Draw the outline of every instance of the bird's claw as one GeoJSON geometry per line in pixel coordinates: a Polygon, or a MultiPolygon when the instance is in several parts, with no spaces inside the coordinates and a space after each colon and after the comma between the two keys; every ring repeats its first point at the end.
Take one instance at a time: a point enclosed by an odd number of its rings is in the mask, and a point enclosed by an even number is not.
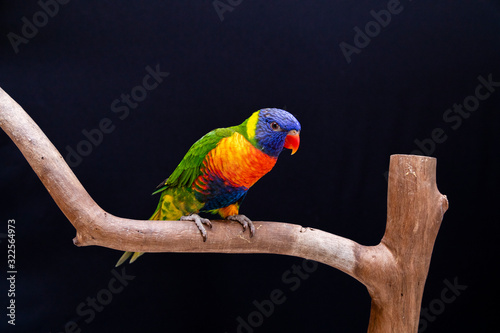
{"type": "Polygon", "coordinates": [[[227,217],[228,220],[231,220],[239,222],[242,226],[244,231],[248,228],[247,227],[249,228],[250,236],[251,237],[253,237],[255,233],[255,228],[253,223],[249,218],[244,215],[243,215],[237,214],[239,215],[232,215],[227,217]]]}
{"type": "Polygon", "coordinates": [[[204,243],[207,239],[207,233],[205,227],[202,225],[205,224],[210,228],[212,228],[212,224],[210,220],[205,218],[203,218],[196,214],[191,214],[186,216],[182,216],[180,219],[182,221],[190,221],[194,222],[202,235],[204,243]]]}

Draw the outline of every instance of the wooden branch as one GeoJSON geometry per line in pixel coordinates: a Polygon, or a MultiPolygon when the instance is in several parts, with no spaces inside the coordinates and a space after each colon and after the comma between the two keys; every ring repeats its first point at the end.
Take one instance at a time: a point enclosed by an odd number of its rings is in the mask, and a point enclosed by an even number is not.
{"type": "Polygon", "coordinates": [[[272,222],[254,222],[258,231],[252,239],[243,231],[237,222],[215,221],[207,242],[203,242],[195,225],[191,222],[131,220],[114,216],[101,209],[88,194],[57,150],[41,130],[18,104],[0,88],[0,125],[21,151],[57,204],[76,229],[75,245],[80,246],[96,245],[126,251],[158,252],[266,253],[294,256],[314,260],[339,269],[357,279],[367,287],[372,299],[372,305],[368,332],[417,332],[421,300],[435,240],[444,214],[448,207],[447,197],[440,194],[436,186],[436,160],[430,157],[403,155],[392,155],[390,161],[388,192],[388,211],[386,233],[378,246],[363,246],[351,240],[322,231],[291,224],[272,222]]]}

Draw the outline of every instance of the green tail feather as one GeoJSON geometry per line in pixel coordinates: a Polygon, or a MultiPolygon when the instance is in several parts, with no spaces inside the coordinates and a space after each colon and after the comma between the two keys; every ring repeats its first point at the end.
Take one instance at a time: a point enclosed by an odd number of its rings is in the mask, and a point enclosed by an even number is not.
{"type": "Polygon", "coordinates": [[[123,254],[118,261],[115,266],[116,267],[117,267],[121,265],[131,256],[133,252],[126,251],[126,252],[123,253],[123,254]]]}
{"type": "MultiPolygon", "coordinates": [[[[115,266],[116,267],[120,266],[121,265],[125,262],[126,262],[129,257],[131,257],[130,262],[129,261],[130,265],[132,263],[140,257],[145,252],[137,252],[125,251],[118,261],[115,266]]],[[[153,215],[150,219],[150,220],[154,220],[158,218],[160,214],[159,215],[160,208],[159,210],[159,206],[153,215]]]]}

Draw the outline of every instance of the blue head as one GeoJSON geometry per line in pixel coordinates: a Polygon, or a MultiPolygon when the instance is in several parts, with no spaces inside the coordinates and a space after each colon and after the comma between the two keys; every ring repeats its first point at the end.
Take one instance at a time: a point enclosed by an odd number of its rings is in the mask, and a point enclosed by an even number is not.
{"type": "Polygon", "coordinates": [[[246,130],[254,130],[249,128],[251,126],[255,128],[254,137],[258,148],[270,156],[277,157],[284,148],[291,149],[293,155],[297,150],[300,143],[300,138],[299,136],[301,128],[300,124],[294,116],[288,112],[280,109],[272,108],[266,108],[256,112],[249,119],[246,130]]]}

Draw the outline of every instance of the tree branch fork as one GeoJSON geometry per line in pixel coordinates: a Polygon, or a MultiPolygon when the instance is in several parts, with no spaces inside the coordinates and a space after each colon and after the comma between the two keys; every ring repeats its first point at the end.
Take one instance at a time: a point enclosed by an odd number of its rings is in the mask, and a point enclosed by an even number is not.
{"type": "Polygon", "coordinates": [[[239,223],[228,221],[213,221],[213,229],[209,230],[208,239],[204,243],[195,225],[186,221],[162,221],[134,220],[118,217],[104,211],[89,195],[55,147],[25,111],[6,93],[0,87],[0,125],[21,151],[56,203],[76,229],[75,246],[95,245],[125,251],[158,252],[235,253],[264,253],[294,256],[317,261],[338,269],[350,275],[365,285],[372,299],[372,305],[368,332],[417,332],[421,299],[435,240],[444,214],[448,207],[447,198],[438,191],[436,184],[436,158],[411,155],[391,155],[389,171],[386,232],[377,246],[363,246],[352,240],[323,231],[294,224],[273,222],[253,221],[257,231],[255,236],[250,239],[248,231],[244,232],[239,223]]]}

